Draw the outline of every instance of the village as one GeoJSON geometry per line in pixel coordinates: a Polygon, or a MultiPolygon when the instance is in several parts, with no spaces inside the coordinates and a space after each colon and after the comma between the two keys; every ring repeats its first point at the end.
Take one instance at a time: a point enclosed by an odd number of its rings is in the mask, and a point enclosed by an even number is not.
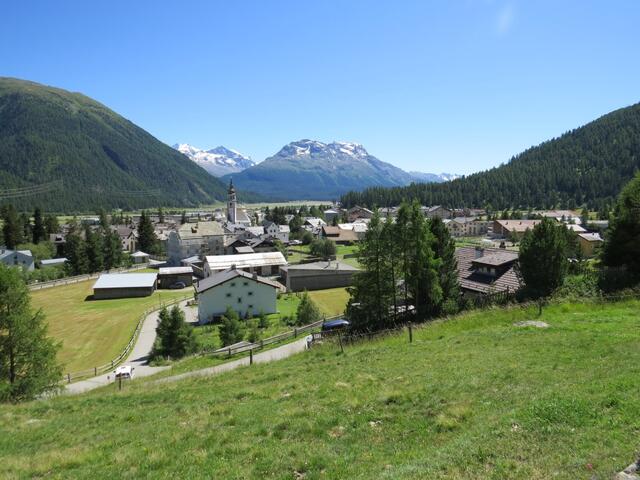
{"type": "MultiPolygon", "coordinates": [[[[314,206],[317,216],[299,217],[297,228],[292,232],[291,223],[296,221],[294,214],[283,214],[284,224],[278,224],[266,218],[265,209],[249,209],[238,206],[236,189],[230,183],[226,208],[179,215],[150,215],[161,255],[139,250],[138,215],[131,215],[125,225],[112,225],[112,229],[119,237],[123,251],[133,268],[149,267],[158,273],[103,273],[94,286],[94,299],[135,297],[149,295],[156,289],[169,289],[193,287],[202,301],[198,317],[203,324],[219,316],[230,306],[240,314],[276,313],[275,298],[277,292],[296,292],[349,287],[354,272],[358,272],[357,249],[374,214],[372,210],[357,206],[346,210],[336,205],[320,210],[314,206]],[[230,282],[237,290],[250,284],[269,285],[272,292],[249,299],[233,289],[212,304],[207,298],[217,296],[222,283],[219,279],[228,277],[230,271],[250,273],[252,277],[242,282],[230,282]],[[315,239],[329,241],[335,245],[335,252],[321,258],[310,253],[308,244],[315,239]]],[[[518,257],[518,243],[526,231],[534,228],[544,218],[550,218],[574,232],[580,259],[591,259],[601,247],[608,221],[589,219],[588,214],[567,210],[532,211],[515,219],[492,218],[483,209],[450,209],[440,206],[420,207],[426,219],[441,218],[456,243],[457,272],[463,296],[516,291],[520,286],[513,267],[518,257]]],[[[2,249],[0,260],[7,265],[18,265],[28,271],[62,266],[68,260],[62,256],[36,261],[31,251],[2,249]]],[[[62,224],[59,231],[48,235],[59,254],[63,254],[68,225],[62,224]]],[[[379,208],[379,217],[392,222],[398,212],[397,208],[379,208]]],[[[79,222],[97,229],[99,217],[81,216],[79,222]]]]}

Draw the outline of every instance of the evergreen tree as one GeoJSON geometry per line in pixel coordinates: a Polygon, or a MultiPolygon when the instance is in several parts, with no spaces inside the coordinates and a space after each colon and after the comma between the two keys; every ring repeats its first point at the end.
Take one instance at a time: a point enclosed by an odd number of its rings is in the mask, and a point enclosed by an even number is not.
{"type": "Polygon", "coordinates": [[[438,280],[438,272],[441,262],[435,258],[432,247],[433,237],[421,210],[418,202],[414,202],[411,207],[410,216],[410,225],[408,233],[411,241],[411,263],[409,267],[409,288],[419,320],[425,318],[430,314],[438,310],[442,302],[442,289],[438,280]]]}
{"type": "Polygon", "coordinates": [[[521,241],[518,265],[518,272],[524,284],[525,292],[532,298],[537,299],[547,297],[562,285],[568,269],[566,227],[557,224],[549,218],[545,218],[531,230],[526,231],[521,241]]]}
{"type": "Polygon", "coordinates": [[[46,231],[45,226],[43,221],[42,212],[40,208],[36,208],[34,212],[34,223],[32,231],[32,242],[37,245],[39,242],[47,239],[46,231]]]}
{"type": "Polygon", "coordinates": [[[85,237],[86,255],[88,263],[88,268],[89,272],[98,272],[103,270],[104,266],[104,246],[102,234],[93,230],[88,226],[85,227],[85,237]]]}
{"type": "Polygon", "coordinates": [[[29,240],[33,238],[32,227],[30,220],[30,216],[25,213],[19,214],[19,222],[23,229],[22,234],[22,243],[29,240]]]}
{"type": "Polygon", "coordinates": [[[303,293],[301,300],[297,307],[296,320],[296,325],[306,325],[320,321],[323,317],[318,307],[309,296],[306,290],[303,293]]]}
{"type": "Polygon", "coordinates": [[[3,215],[3,235],[5,246],[9,249],[15,250],[16,246],[24,242],[24,229],[19,215],[13,205],[11,204],[4,208],[3,215]]]}
{"type": "Polygon", "coordinates": [[[158,325],[156,329],[157,338],[151,354],[152,358],[165,358],[178,359],[196,351],[196,342],[192,327],[185,322],[185,317],[184,312],[176,305],[169,311],[165,306],[160,312],[158,325]]]}
{"type": "Polygon", "coordinates": [[[353,275],[353,286],[349,287],[350,299],[347,308],[347,315],[351,322],[353,329],[361,331],[371,331],[384,329],[392,323],[390,316],[393,299],[393,286],[391,282],[391,277],[388,273],[384,239],[382,232],[382,225],[378,211],[375,210],[366,233],[359,246],[358,257],[362,269],[353,275]]]}
{"type": "Polygon", "coordinates": [[[186,211],[183,211],[181,215],[181,219],[180,223],[183,225],[187,223],[187,216],[186,211]]]}
{"type": "Polygon", "coordinates": [[[155,253],[157,248],[157,239],[152,222],[147,212],[144,209],[141,214],[140,221],[138,227],[138,240],[139,250],[140,250],[146,253],[155,253]]]}
{"type": "Polygon", "coordinates": [[[158,222],[162,224],[163,224],[165,220],[163,208],[161,207],[159,207],[158,212],[158,218],[159,218],[158,222]]]}
{"type": "Polygon", "coordinates": [[[89,260],[87,256],[87,252],[85,240],[82,238],[80,229],[75,220],[74,220],[66,237],[64,252],[67,259],[66,266],[68,273],[72,275],[79,275],[88,273],[89,269],[89,260]]]}
{"type": "Polygon", "coordinates": [[[409,287],[409,267],[411,263],[410,254],[411,239],[409,235],[410,211],[409,203],[403,202],[399,208],[395,223],[395,235],[397,240],[399,256],[399,273],[402,285],[402,304],[406,306],[410,305],[408,285],[409,287]]]}
{"type": "Polygon", "coordinates": [[[103,242],[103,261],[105,270],[110,270],[119,267],[123,262],[123,256],[120,238],[117,232],[108,229],[103,232],[104,237],[103,242]]]}
{"type": "Polygon", "coordinates": [[[63,371],[56,361],[56,355],[59,348],[47,335],[47,328],[42,311],[32,312],[28,290],[22,279],[19,271],[0,264],[0,333],[0,394],[0,401],[10,401],[14,402],[32,399],[43,393],[58,391],[63,371]]]}
{"type": "Polygon", "coordinates": [[[336,254],[336,246],[334,242],[328,239],[314,239],[310,244],[309,250],[312,256],[319,257],[325,259],[327,259],[336,254]]]}
{"type": "Polygon", "coordinates": [[[614,211],[602,254],[603,261],[607,266],[620,267],[626,267],[633,276],[640,276],[640,172],[633,180],[626,185],[620,194],[614,211]]]}
{"type": "Polygon", "coordinates": [[[110,228],[110,224],[109,219],[107,213],[104,209],[100,209],[98,212],[99,218],[99,223],[102,229],[105,231],[110,228]]]}
{"type": "Polygon", "coordinates": [[[225,314],[222,318],[219,328],[219,336],[223,346],[227,346],[232,345],[243,340],[245,333],[245,329],[239,318],[238,314],[230,307],[228,307],[225,314]]]}
{"type": "Polygon", "coordinates": [[[258,324],[259,328],[265,329],[269,327],[270,323],[268,318],[266,314],[261,310],[259,314],[259,320],[258,324]]]}
{"type": "Polygon", "coordinates": [[[433,248],[435,258],[440,261],[440,265],[438,269],[439,282],[442,290],[442,308],[435,313],[455,313],[458,309],[460,294],[458,279],[457,262],[455,255],[455,242],[441,218],[437,217],[429,221],[429,226],[434,238],[433,248]]]}

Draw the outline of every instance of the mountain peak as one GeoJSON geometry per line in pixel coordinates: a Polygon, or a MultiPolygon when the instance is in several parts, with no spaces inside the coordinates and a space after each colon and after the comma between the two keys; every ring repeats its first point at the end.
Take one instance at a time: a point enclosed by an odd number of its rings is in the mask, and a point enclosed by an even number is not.
{"type": "Polygon", "coordinates": [[[179,151],[206,170],[212,175],[217,177],[232,173],[237,173],[256,164],[251,159],[251,158],[242,154],[238,151],[221,146],[206,151],[197,147],[184,143],[180,144],[176,144],[172,147],[179,151]]]}

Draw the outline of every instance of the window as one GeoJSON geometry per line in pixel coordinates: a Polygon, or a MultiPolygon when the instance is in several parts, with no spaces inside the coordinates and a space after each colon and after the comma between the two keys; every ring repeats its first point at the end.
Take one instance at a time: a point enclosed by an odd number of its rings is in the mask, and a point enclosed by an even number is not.
{"type": "Polygon", "coordinates": [[[230,284],[231,287],[235,287],[235,282],[233,282],[231,283],[230,284]]]}
{"type": "Polygon", "coordinates": [[[231,293],[226,293],[226,297],[228,298],[231,297],[231,293]]]}
{"type": "Polygon", "coordinates": [[[244,286],[248,286],[250,284],[246,281],[244,282],[243,283],[244,286]]]}
{"type": "Polygon", "coordinates": [[[253,293],[251,290],[249,293],[248,291],[248,296],[252,296],[253,294],[253,293]]]}
{"type": "Polygon", "coordinates": [[[249,305],[248,307],[249,309],[253,309],[253,305],[249,305]]]}
{"type": "Polygon", "coordinates": [[[242,303],[242,299],[243,298],[239,297],[238,296],[237,303],[242,303]]]}

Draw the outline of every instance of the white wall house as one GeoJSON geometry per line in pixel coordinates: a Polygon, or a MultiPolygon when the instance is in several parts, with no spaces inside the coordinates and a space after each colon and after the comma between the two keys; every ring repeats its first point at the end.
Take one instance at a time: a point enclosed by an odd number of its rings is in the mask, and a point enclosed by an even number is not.
{"type": "Polygon", "coordinates": [[[259,315],[261,311],[267,314],[276,313],[277,309],[276,303],[278,290],[282,288],[280,284],[262,277],[239,270],[228,270],[213,275],[198,282],[196,289],[198,301],[198,317],[201,324],[211,322],[214,318],[223,315],[229,306],[242,317],[259,315]]]}
{"type": "Polygon", "coordinates": [[[173,231],[169,233],[167,245],[168,264],[171,266],[176,266],[180,265],[181,260],[194,256],[216,255],[224,253],[225,233],[221,224],[214,221],[206,222],[188,223],[181,225],[177,231],[173,231]]]}
{"type": "Polygon", "coordinates": [[[277,239],[284,243],[289,243],[289,237],[290,229],[288,225],[279,225],[273,222],[266,222],[264,226],[265,238],[272,238],[277,239]]]}
{"type": "Polygon", "coordinates": [[[26,270],[30,271],[34,270],[34,259],[31,250],[10,250],[0,247],[0,262],[1,262],[8,266],[17,266],[21,267],[26,270]]]}

